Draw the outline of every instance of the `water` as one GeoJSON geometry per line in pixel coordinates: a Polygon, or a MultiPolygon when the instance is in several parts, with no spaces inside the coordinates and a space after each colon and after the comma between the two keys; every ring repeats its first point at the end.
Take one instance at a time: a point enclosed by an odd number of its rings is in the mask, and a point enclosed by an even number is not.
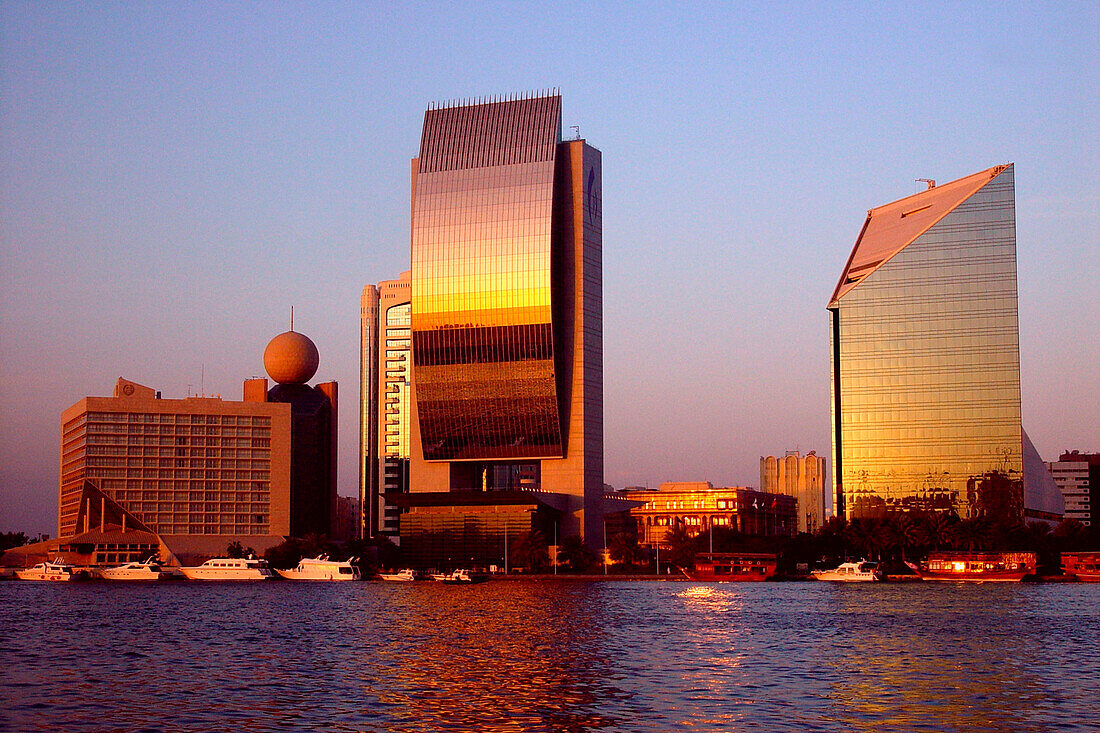
{"type": "Polygon", "coordinates": [[[455,587],[429,583],[255,584],[94,584],[0,583],[0,731],[287,731],[664,731],[681,729],[754,731],[967,730],[1013,731],[1096,730],[1100,692],[1100,584],[919,584],[560,582],[522,581],[455,587]]]}

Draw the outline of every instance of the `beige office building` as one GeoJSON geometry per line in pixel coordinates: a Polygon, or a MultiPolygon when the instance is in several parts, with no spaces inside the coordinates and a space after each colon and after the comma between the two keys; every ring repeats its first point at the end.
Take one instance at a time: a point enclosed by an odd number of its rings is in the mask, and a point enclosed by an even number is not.
{"type": "Polygon", "coordinates": [[[798,451],[787,451],[782,457],[768,456],[760,458],[760,490],[766,492],[783,494],[796,497],[798,504],[798,531],[812,533],[818,530],[825,522],[825,480],[826,468],[825,459],[812,451],[803,457],[798,451]]]}
{"type": "Polygon", "coordinates": [[[230,537],[284,536],[290,534],[290,472],[291,408],[289,404],[255,401],[230,401],[215,397],[194,396],[181,399],[163,399],[151,388],[120,378],[111,397],[85,397],[62,413],[58,534],[62,539],[89,530],[78,525],[78,517],[90,515],[81,505],[85,482],[91,481],[102,493],[131,513],[145,526],[159,535],[216,535],[230,537]]]}

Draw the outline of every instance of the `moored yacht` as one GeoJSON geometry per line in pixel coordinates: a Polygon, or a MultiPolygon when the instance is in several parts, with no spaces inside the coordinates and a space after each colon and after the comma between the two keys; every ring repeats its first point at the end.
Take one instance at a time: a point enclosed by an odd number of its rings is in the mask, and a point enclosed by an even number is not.
{"type": "Polygon", "coordinates": [[[72,581],[83,580],[87,578],[87,573],[83,570],[77,569],[70,565],[54,561],[41,563],[30,568],[16,571],[16,575],[20,580],[43,581],[72,581]]]}
{"type": "Polygon", "coordinates": [[[386,581],[409,582],[418,580],[418,576],[416,571],[411,569],[403,569],[396,573],[380,573],[379,575],[381,579],[386,581]]]}
{"type": "Polygon", "coordinates": [[[353,563],[359,559],[354,557],[342,562],[329,559],[327,555],[321,555],[316,558],[303,558],[295,569],[287,570],[277,570],[278,574],[284,578],[291,580],[337,581],[349,580],[361,580],[359,568],[353,563]]]}
{"type": "Polygon", "coordinates": [[[265,560],[250,557],[241,559],[229,558],[214,558],[197,567],[184,567],[179,569],[188,580],[214,581],[253,580],[269,580],[277,577],[271,570],[265,560]]]}
{"type": "Polygon", "coordinates": [[[433,579],[446,583],[459,584],[478,583],[488,581],[488,577],[483,574],[477,573],[473,573],[467,569],[456,569],[449,575],[444,575],[440,577],[433,575],[433,579]]]}
{"type": "Polygon", "coordinates": [[[115,581],[155,581],[167,579],[169,575],[152,557],[143,562],[132,562],[120,566],[108,568],[100,568],[96,572],[101,579],[115,581]]]}
{"type": "Polygon", "coordinates": [[[811,576],[817,580],[847,582],[868,582],[881,580],[877,567],[877,563],[873,562],[860,561],[858,562],[846,562],[841,564],[835,569],[811,571],[811,576]]]}

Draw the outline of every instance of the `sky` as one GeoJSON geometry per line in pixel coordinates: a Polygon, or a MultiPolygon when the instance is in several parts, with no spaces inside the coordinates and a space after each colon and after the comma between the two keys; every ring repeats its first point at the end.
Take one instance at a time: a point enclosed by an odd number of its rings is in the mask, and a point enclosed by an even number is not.
{"type": "Polygon", "coordinates": [[[605,481],[617,487],[705,479],[717,485],[759,485],[759,457],[794,449],[830,455],[827,302],[869,209],[922,190],[921,177],[945,182],[1002,163],[1015,162],[1023,425],[1046,461],[1067,449],[1100,451],[1100,159],[1099,5],[1092,3],[519,3],[65,3],[4,1],[0,3],[0,531],[56,532],[60,412],[86,395],[110,395],[120,375],[177,398],[202,392],[240,400],[242,379],[261,374],[264,345],[294,323],[321,351],[317,380],[340,382],[339,492],[357,495],[359,296],[364,285],[395,277],[409,266],[409,160],[417,154],[424,110],[432,103],[558,89],[563,96],[563,133],[573,125],[603,154],[604,253],[605,481]]]}

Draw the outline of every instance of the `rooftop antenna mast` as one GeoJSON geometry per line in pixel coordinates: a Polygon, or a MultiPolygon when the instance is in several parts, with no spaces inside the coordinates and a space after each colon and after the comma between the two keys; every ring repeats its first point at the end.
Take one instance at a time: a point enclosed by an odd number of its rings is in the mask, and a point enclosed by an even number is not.
{"type": "Polygon", "coordinates": [[[915,178],[916,182],[921,182],[926,183],[927,187],[926,190],[930,190],[936,187],[936,181],[933,179],[920,178],[916,180],[915,178]]]}
{"type": "Polygon", "coordinates": [[[200,396],[205,398],[205,363],[202,361],[200,369],[200,396]]]}
{"type": "Polygon", "coordinates": [[[290,312],[290,331],[294,331],[294,307],[292,304],[290,312]]]}

